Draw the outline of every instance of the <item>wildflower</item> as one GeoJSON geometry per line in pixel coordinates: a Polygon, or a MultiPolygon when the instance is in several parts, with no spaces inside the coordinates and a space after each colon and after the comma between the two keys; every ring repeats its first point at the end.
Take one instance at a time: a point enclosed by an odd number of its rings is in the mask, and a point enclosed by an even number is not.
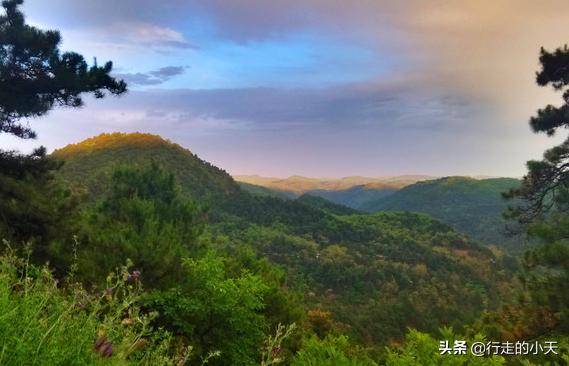
{"type": "Polygon", "coordinates": [[[111,357],[113,353],[112,344],[106,337],[100,337],[95,343],[95,351],[101,355],[103,357],[111,357]]]}
{"type": "Polygon", "coordinates": [[[104,290],[104,294],[107,299],[110,300],[112,299],[113,289],[111,288],[107,288],[104,290]]]}
{"type": "Polygon", "coordinates": [[[127,279],[129,282],[133,282],[139,279],[141,272],[137,270],[130,272],[129,273],[127,279]]]}
{"type": "Polygon", "coordinates": [[[272,357],[276,357],[281,351],[281,348],[278,346],[274,347],[273,347],[271,351],[271,355],[272,357]]]}

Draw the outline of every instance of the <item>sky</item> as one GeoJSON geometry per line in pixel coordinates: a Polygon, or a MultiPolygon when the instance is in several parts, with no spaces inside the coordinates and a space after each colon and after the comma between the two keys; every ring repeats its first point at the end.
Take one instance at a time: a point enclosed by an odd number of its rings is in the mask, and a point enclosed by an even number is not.
{"type": "Polygon", "coordinates": [[[413,0],[397,1],[367,0],[119,0],[26,0],[23,9],[29,23],[44,29],[59,29],[63,38],[62,49],[82,53],[88,61],[114,61],[114,75],[129,82],[129,93],[121,97],[96,100],[86,97],[86,105],[79,110],[59,109],[42,118],[28,121],[38,134],[38,139],[26,142],[0,134],[0,147],[28,150],[41,144],[52,150],[104,132],[146,132],[160,135],[187,148],[202,158],[236,175],[251,174],[282,177],[297,175],[313,177],[378,176],[410,174],[449,175],[523,176],[527,159],[540,159],[542,152],[566,136],[548,137],[531,133],[527,122],[539,107],[562,102],[559,94],[535,84],[540,46],[550,50],[569,42],[569,2],[565,0],[413,0]]]}

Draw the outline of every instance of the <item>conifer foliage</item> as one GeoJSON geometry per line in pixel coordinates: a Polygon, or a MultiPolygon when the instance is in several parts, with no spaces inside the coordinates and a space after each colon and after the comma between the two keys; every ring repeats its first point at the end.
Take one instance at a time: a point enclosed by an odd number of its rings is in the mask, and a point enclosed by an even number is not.
{"type": "MultiPolygon", "coordinates": [[[[526,200],[527,204],[523,207],[514,210],[513,215],[523,222],[527,223],[541,216],[556,205],[559,210],[563,205],[558,204],[559,198],[563,199],[564,193],[569,187],[569,138],[562,143],[544,152],[542,161],[531,161],[527,162],[528,172],[524,178],[521,188],[510,192],[509,196],[517,196],[526,200]]],[[[549,105],[538,110],[536,115],[530,118],[530,126],[535,133],[545,133],[549,136],[553,136],[560,128],[569,128],[569,49],[566,45],[550,52],[542,48],[540,52],[540,59],[541,69],[536,76],[536,81],[539,86],[552,86],[555,91],[563,92],[562,96],[563,102],[560,106],[549,105]]]]}
{"type": "Polygon", "coordinates": [[[115,79],[109,75],[112,69],[112,63],[108,62],[103,66],[94,65],[89,67],[82,55],[72,52],[61,53],[59,47],[61,37],[58,31],[43,31],[25,23],[24,15],[18,8],[24,0],[6,0],[1,3],[6,15],[0,16],[0,131],[22,138],[33,138],[37,135],[32,129],[20,122],[22,118],[32,118],[44,115],[56,106],[80,107],[83,103],[81,93],[93,93],[96,98],[102,98],[107,93],[119,95],[126,91],[126,83],[115,79]]]}
{"type": "MultiPolygon", "coordinates": [[[[23,139],[35,138],[36,134],[27,123],[28,119],[43,116],[57,106],[80,107],[83,103],[82,94],[91,93],[97,98],[102,98],[107,94],[119,95],[125,93],[127,89],[126,82],[114,79],[110,74],[113,65],[109,61],[103,66],[94,65],[89,67],[82,55],[72,52],[61,52],[59,48],[61,37],[58,31],[51,30],[45,31],[26,24],[24,16],[19,7],[23,4],[23,0],[6,0],[1,3],[3,10],[0,14],[0,133],[7,133],[23,139]]],[[[56,193],[52,189],[51,172],[59,166],[46,156],[46,149],[38,148],[30,155],[25,155],[12,151],[0,151],[0,233],[14,240],[30,240],[49,232],[61,232],[60,228],[54,228],[54,222],[61,222],[58,215],[52,214],[58,210],[54,205],[56,193]]]]}

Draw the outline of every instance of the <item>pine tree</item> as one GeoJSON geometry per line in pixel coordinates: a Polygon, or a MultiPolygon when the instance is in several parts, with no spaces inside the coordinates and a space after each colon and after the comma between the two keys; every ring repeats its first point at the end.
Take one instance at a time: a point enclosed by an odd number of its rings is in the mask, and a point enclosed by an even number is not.
{"type": "MultiPolygon", "coordinates": [[[[553,208],[557,210],[564,209],[566,205],[560,203],[565,200],[566,193],[569,188],[569,137],[561,144],[544,152],[542,161],[531,161],[527,162],[528,172],[523,180],[521,188],[513,190],[506,197],[522,197],[526,203],[523,207],[517,207],[512,210],[511,215],[524,223],[531,223],[534,219],[542,217],[553,208]]],[[[551,52],[541,49],[539,60],[542,68],[537,74],[536,80],[538,85],[543,86],[551,85],[556,91],[563,92],[562,96],[563,102],[561,106],[548,105],[538,110],[536,115],[530,118],[530,126],[535,133],[545,133],[551,137],[562,128],[569,128],[569,49],[566,45],[551,52]]]]}
{"type": "MultiPolygon", "coordinates": [[[[545,326],[539,332],[548,332],[554,330],[565,332],[569,331],[569,295],[566,290],[569,277],[569,137],[563,143],[545,151],[542,161],[531,161],[527,163],[528,171],[520,188],[509,192],[508,197],[521,197],[526,204],[512,209],[511,215],[526,225],[529,235],[538,239],[542,244],[525,253],[523,260],[524,271],[522,280],[530,296],[530,310],[536,314],[550,314],[540,320],[545,326]]],[[[563,103],[559,106],[548,105],[538,111],[530,120],[530,126],[535,133],[545,133],[550,137],[563,128],[569,128],[569,48],[565,46],[552,52],[541,49],[540,59],[541,69],[537,74],[537,83],[541,86],[551,86],[557,91],[562,92],[563,103]]]]}
{"type": "Polygon", "coordinates": [[[24,15],[18,8],[24,0],[7,0],[2,2],[5,13],[0,19],[0,132],[9,133],[21,138],[35,138],[36,135],[32,129],[20,123],[21,119],[39,117],[44,115],[56,106],[80,107],[83,103],[81,93],[93,93],[96,98],[102,98],[107,93],[119,95],[126,91],[125,81],[118,81],[109,75],[112,69],[112,63],[108,62],[102,67],[95,65],[89,67],[81,55],[71,52],[61,53],[59,49],[61,37],[58,31],[43,31],[25,23],[24,15]]]}
{"type": "MultiPolygon", "coordinates": [[[[45,31],[26,24],[24,16],[19,9],[24,0],[6,0],[1,3],[5,14],[0,14],[0,133],[7,133],[25,139],[36,138],[36,133],[23,121],[43,116],[57,106],[80,107],[83,103],[81,95],[90,92],[97,98],[102,98],[107,94],[119,95],[126,92],[126,84],[111,77],[112,63],[108,62],[103,66],[94,65],[89,67],[81,55],[71,52],[61,53],[59,49],[61,38],[59,32],[51,30],[45,31]]],[[[38,256],[43,256],[48,242],[57,237],[69,237],[63,231],[65,215],[70,216],[68,194],[52,180],[52,172],[60,165],[46,156],[46,149],[41,147],[28,156],[12,151],[0,151],[0,239],[10,239],[14,244],[29,241],[44,245],[36,245],[35,251],[38,256]]]]}

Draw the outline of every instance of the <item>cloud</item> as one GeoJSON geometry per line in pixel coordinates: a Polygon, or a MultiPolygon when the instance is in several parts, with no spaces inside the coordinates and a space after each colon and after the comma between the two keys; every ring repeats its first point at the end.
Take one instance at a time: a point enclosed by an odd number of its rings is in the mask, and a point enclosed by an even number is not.
{"type": "Polygon", "coordinates": [[[147,73],[115,73],[115,77],[125,80],[128,84],[133,85],[158,85],[166,82],[176,76],[183,74],[185,71],[186,67],[182,66],[168,66],[155,70],[151,71],[147,73]]]}
{"type": "Polygon", "coordinates": [[[205,24],[208,35],[217,41],[234,42],[245,44],[260,40],[277,39],[294,34],[312,33],[376,51],[379,58],[395,58],[411,65],[414,71],[410,81],[416,76],[430,75],[431,85],[425,85],[426,90],[435,85],[460,93],[466,92],[502,105],[511,110],[523,109],[526,114],[551,96],[537,91],[533,79],[540,45],[550,48],[564,44],[569,37],[569,3],[565,0],[550,0],[543,2],[528,0],[472,0],[458,1],[436,0],[431,1],[413,0],[398,2],[383,0],[354,0],[348,4],[343,0],[291,0],[287,1],[237,0],[229,2],[222,0],[174,0],[159,3],[149,0],[100,0],[96,2],[59,0],[53,0],[46,4],[29,2],[37,12],[31,12],[46,25],[54,21],[81,27],[95,27],[106,30],[112,41],[162,48],[188,48],[193,46],[184,36],[195,31],[196,24],[205,24]],[[58,14],[57,19],[47,19],[49,14],[58,14]]]}
{"type": "MultiPolygon", "coordinates": [[[[364,84],[350,84],[316,89],[308,88],[287,89],[281,88],[252,88],[197,90],[186,89],[133,91],[128,97],[111,102],[112,108],[117,111],[124,110],[144,112],[144,119],[160,124],[165,121],[176,122],[179,128],[189,125],[195,120],[224,121],[224,125],[232,124],[250,130],[258,130],[294,128],[298,129],[320,126],[332,129],[343,129],[360,128],[367,125],[373,125],[385,131],[392,131],[396,129],[435,130],[446,128],[450,130],[464,128],[474,115],[480,115],[475,102],[467,101],[456,95],[447,95],[439,93],[424,94],[404,85],[364,84]]],[[[147,82],[148,74],[144,74],[143,82],[147,82]]]]}
{"type": "Polygon", "coordinates": [[[130,49],[137,52],[145,52],[149,50],[162,52],[172,50],[190,50],[198,48],[187,40],[183,33],[166,26],[160,26],[153,23],[123,20],[108,24],[95,24],[74,29],[68,32],[63,29],[63,34],[65,38],[72,34],[77,44],[80,42],[101,46],[108,49],[130,49]]]}
{"type": "Polygon", "coordinates": [[[181,66],[166,66],[168,67],[163,67],[157,70],[151,71],[150,74],[158,78],[170,78],[184,73],[184,71],[185,67],[181,66]]]}
{"type": "Polygon", "coordinates": [[[112,36],[130,43],[148,46],[170,47],[187,49],[193,47],[185,38],[183,34],[170,28],[147,23],[134,22],[128,23],[120,22],[111,26],[110,30],[109,30],[112,36]]]}

